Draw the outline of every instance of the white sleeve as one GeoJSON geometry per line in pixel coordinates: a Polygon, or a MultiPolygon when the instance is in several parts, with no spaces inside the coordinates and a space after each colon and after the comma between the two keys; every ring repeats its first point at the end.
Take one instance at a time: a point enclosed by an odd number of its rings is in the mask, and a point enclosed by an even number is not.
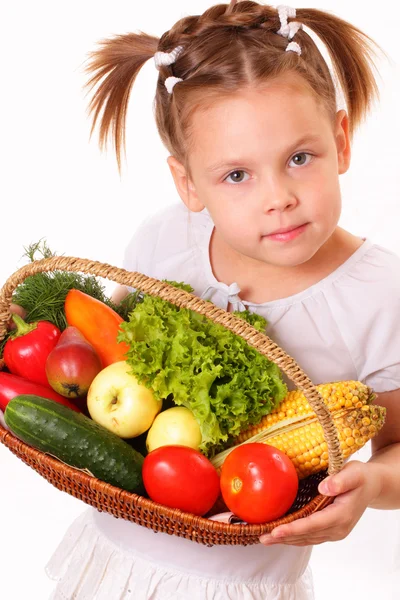
{"type": "Polygon", "coordinates": [[[386,270],[382,267],[382,278],[370,285],[367,293],[360,301],[358,308],[358,314],[355,318],[358,322],[362,334],[358,340],[358,348],[353,348],[359,379],[371,387],[377,392],[391,391],[400,388],[400,329],[399,325],[400,311],[400,260],[394,267],[386,270]]]}
{"type": "Polygon", "coordinates": [[[351,357],[358,379],[371,387],[377,392],[391,391],[400,388],[400,329],[399,325],[400,309],[400,258],[390,251],[375,245],[346,277],[338,281],[338,295],[335,301],[334,312],[339,330],[351,357]]]}
{"type": "Polygon", "coordinates": [[[146,225],[146,221],[144,221],[135,232],[127,246],[125,250],[122,264],[123,268],[129,271],[139,271],[139,260],[143,254],[142,241],[145,236],[146,225]]]}
{"type": "Polygon", "coordinates": [[[400,329],[399,325],[400,307],[400,294],[382,300],[379,312],[375,315],[375,322],[371,322],[362,343],[360,353],[363,358],[359,373],[359,379],[378,392],[392,391],[400,388],[400,329]]]}
{"type": "Polygon", "coordinates": [[[138,227],[132,237],[125,250],[122,264],[124,269],[131,271],[136,271],[152,277],[156,260],[155,254],[157,247],[161,228],[166,210],[164,209],[144,219],[138,227]]]}
{"type": "MultiPolygon", "coordinates": [[[[145,274],[149,274],[149,271],[153,258],[154,245],[151,241],[151,232],[153,229],[149,224],[150,218],[143,221],[137,229],[128,244],[125,250],[122,263],[122,267],[128,271],[133,272],[137,272],[145,274]]],[[[127,286],[129,291],[131,292],[135,291],[135,288],[127,286]]]]}
{"type": "Polygon", "coordinates": [[[139,272],[150,277],[158,278],[158,265],[168,257],[173,258],[174,254],[187,250],[187,242],[184,233],[187,229],[188,209],[180,202],[170,205],[148,217],[139,225],[125,250],[122,265],[126,270],[139,272]]]}

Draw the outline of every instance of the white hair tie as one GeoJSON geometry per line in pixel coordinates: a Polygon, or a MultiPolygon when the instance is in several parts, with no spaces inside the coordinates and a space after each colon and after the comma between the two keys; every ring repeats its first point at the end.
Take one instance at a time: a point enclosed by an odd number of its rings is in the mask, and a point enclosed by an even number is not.
{"type": "MultiPolygon", "coordinates": [[[[158,70],[160,66],[168,66],[174,63],[179,55],[183,51],[183,46],[178,46],[168,53],[159,51],[155,53],[154,58],[155,64],[158,70]]],[[[171,94],[176,83],[184,80],[178,77],[170,76],[164,82],[166,88],[169,94],[171,94]]]]}
{"type": "Polygon", "coordinates": [[[155,53],[154,58],[155,64],[158,69],[161,66],[168,66],[174,63],[181,52],[182,52],[183,48],[182,46],[178,46],[168,53],[159,51],[155,53]]]}
{"type": "MultiPolygon", "coordinates": [[[[298,30],[303,28],[303,23],[293,21],[288,24],[288,18],[295,18],[296,14],[296,9],[285,5],[278,5],[277,10],[279,15],[281,27],[276,33],[291,40],[298,31],[298,30]]],[[[286,47],[286,51],[293,51],[301,55],[301,48],[298,43],[294,42],[290,42],[286,47]]]]}
{"type": "Polygon", "coordinates": [[[293,51],[297,53],[299,54],[297,55],[301,55],[301,48],[298,43],[294,42],[291,42],[287,45],[286,50],[287,51],[293,51]]]}
{"type": "Polygon", "coordinates": [[[171,76],[167,78],[164,83],[167,90],[169,94],[172,94],[173,89],[176,83],[177,83],[184,80],[183,79],[172,76],[171,76]]]}
{"type": "Polygon", "coordinates": [[[303,29],[303,24],[299,22],[295,21],[293,21],[288,24],[289,33],[288,36],[287,36],[290,41],[298,31],[299,29],[303,29]]]}

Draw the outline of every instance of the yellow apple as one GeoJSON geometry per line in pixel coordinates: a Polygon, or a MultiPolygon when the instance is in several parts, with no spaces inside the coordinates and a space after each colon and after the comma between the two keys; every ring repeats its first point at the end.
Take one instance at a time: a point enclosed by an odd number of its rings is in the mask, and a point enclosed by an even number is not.
{"type": "Polygon", "coordinates": [[[89,388],[87,396],[87,405],[90,416],[93,420],[122,438],[130,438],[138,436],[148,430],[162,407],[162,401],[155,398],[152,391],[137,381],[136,377],[129,372],[130,368],[126,361],[119,361],[104,368],[94,378],[89,388]]]}
{"type": "Polygon", "coordinates": [[[155,419],[147,434],[146,443],[147,450],[150,452],[158,447],[168,445],[184,445],[198,450],[202,440],[202,436],[199,424],[190,410],[182,406],[168,409],[160,413],[155,419]]]}

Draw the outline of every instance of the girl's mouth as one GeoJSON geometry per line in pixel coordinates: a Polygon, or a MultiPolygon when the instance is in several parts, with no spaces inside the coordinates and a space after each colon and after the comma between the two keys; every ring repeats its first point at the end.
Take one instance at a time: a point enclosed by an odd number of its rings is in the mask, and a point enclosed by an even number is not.
{"type": "Polygon", "coordinates": [[[296,238],[301,235],[304,231],[308,224],[309,223],[304,224],[293,228],[292,229],[279,231],[263,236],[265,238],[269,240],[281,242],[285,242],[290,241],[296,238]]]}

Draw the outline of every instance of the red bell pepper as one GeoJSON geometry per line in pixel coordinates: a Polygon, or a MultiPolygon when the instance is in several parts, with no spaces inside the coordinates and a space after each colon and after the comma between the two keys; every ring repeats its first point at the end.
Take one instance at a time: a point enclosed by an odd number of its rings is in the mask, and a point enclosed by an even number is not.
{"type": "Polygon", "coordinates": [[[9,373],[0,371],[0,409],[4,412],[9,401],[20,394],[32,394],[49,399],[64,405],[78,412],[81,412],[79,408],[74,404],[68,401],[68,399],[62,396],[50,388],[27,380],[19,376],[9,373]]]}
{"type": "Polygon", "coordinates": [[[3,358],[6,365],[10,372],[20,376],[30,381],[51,387],[48,382],[45,370],[45,366],[48,355],[55,346],[61,334],[60,330],[54,325],[47,321],[41,321],[33,323],[27,323],[19,316],[13,313],[12,318],[16,326],[16,330],[12,332],[4,347],[3,358]]]}

